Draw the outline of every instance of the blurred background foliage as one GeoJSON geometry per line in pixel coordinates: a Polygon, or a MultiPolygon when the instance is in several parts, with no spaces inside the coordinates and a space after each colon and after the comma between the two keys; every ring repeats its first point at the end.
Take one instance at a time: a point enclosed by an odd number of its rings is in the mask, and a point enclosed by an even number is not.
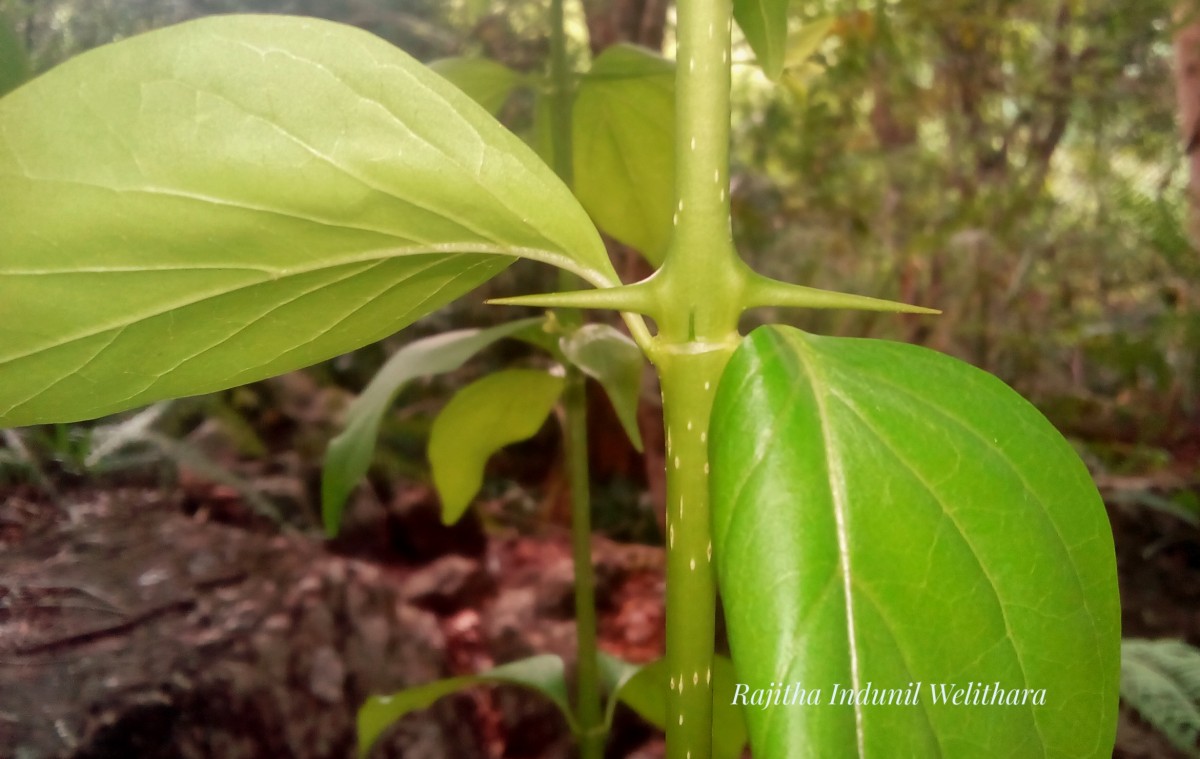
{"type": "Polygon", "coordinates": [[[854,287],[874,294],[940,307],[946,314],[938,320],[889,318],[866,314],[817,314],[803,319],[816,330],[900,337],[959,355],[1005,378],[1040,403],[1068,430],[1129,440],[1179,441],[1194,433],[1197,381],[1196,252],[1187,235],[1187,167],[1178,135],[1172,72],[1173,7],[1167,2],[956,1],[800,3],[801,20],[833,15],[835,25],[804,72],[784,90],[745,86],[737,120],[741,182],[736,192],[743,242],[773,273],[824,287],[854,287]]]}
{"type": "MultiPolygon", "coordinates": [[[[809,31],[805,52],[778,83],[765,80],[744,43],[735,51],[735,234],[746,257],[762,271],[800,283],[920,303],[945,310],[939,319],[842,312],[754,313],[746,321],[783,320],[820,332],[908,339],[960,356],[999,375],[1039,404],[1065,432],[1092,445],[1093,463],[1139,469],[1192,468],[1200,452],[1198,259],[1190,199],[1188,110],[1176,95],[1176,41],[1199,23],[1189,0],[798,0],[791,5],[795,31],[809,31]]],[[[521,0],[0,0],[37,73],[84,49],[155,27],[214,12],[281,12],[316,15],[365,27],[424,59],[481,54],[521,71],[540,71],[548,51],[542,2],[521,0]]],[[[633,41],[672,53],[673,10],[665,0],[588,0],[571,8],[572,52],[582,70],[591,54],[617,41],[633,41]]],[[[337,360],[317,373],[356,391],[391,349],[387,345],[337,360]]],[[[478,325],[515,315],[470,299],[391,343],[452,325],[478,325]]],[[[533,291],[553,286],[553,273],[520,265],[489,286],[489,292],[533,291]]],[[[516,96],[501,115],[518,132],[529,127],[533,98],[516,96]]]]}

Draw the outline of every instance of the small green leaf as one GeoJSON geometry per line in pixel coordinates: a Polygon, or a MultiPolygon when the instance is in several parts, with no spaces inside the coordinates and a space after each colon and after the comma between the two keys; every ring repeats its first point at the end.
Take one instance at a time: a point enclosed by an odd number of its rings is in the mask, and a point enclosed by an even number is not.
{"type": "MultiPolygon", "coordinates": [[[[624,703],[649,723],[665,731],[668,716],[667,703],[668,687],[679,687],[679,683],[668,674],[665,659],[660,659],[643,666],[633,665],[602,653],[600,657],[600,672],[607,688],[616,697],[610,697],[606,719],[606,726],[610,725],[616,702],[624,703]]],[[[732,662],[726,656],[714,656],[712,675],[713,697],[713,759],[736,759],[742,755],[747,739],[745,716],[741,706],[733,703],[737,679],[732,662]]],[[[696,683],[685,681],[683,687],[694,687],[707,673],[695,674],[696,683]]]]}
{"type": "Polygon", "coordinates": [[[428,63],[429,67],[461,90],[493,115],[497,115],[521,80],[521,75],[499,63],[488,59],[453,57],[438,60],[428,63]]]}
{"type": "Polygon", "coordinates": [[[807,99],[810,84],[825,73],[825,67],[811,59],[834,28],[836,21],[835,17],[827,16],[811,20],[802,27],[789,34],[782,75],[779,80],[801,103],[807,99]]]}
{"type": "Polygon", "coordinates": [[[821,705],[747,709],[754,756],[769,759],[809,756],[987,756],[1111,757],[1116,722],[1120,623],[1113,542],[1105,510],[1087,471],[1067,442],[1034,408],[994,377],[934,351],[892,342],[812,336],[791,328],[764,327],[749,335],[730,361],[715,397],[711,438],[714,549],[733,655],[741,681],[756,689],[783,682],[821,691],[821,705]],[[935,701],[935,691],[974,684],[968,699],[994,697],[997,682],[1004,700],[1016,696],[1020,704],[954,705],[935,701]],[[841,705],[835,687],[893,699],[892,705],[841,705]],[[917,701],[897,704],[913,683],[917,701]]]}
{"type": "Polygon", "coordinates": [[[759,64],[766,76],[772,80],[778,79],[783,69],[787,51],[788,33],[787,22],[788,0],[734,0],[733,5],[734,16],[755,54],[759,64]]]}
{"type": "Polygon", "coordinates": [[[83,54],[0,99],[0,345],[0,426],[94,417],[166,398],[219,390],[314,363],[382,338],[477,286],[520,256],[567,268],[600,287],[619,284],[595,228],[569,191],[529,149],[460,91],[398,49],[361,30],[315,19],[238,15],[210,17],[131,38],[83,54]]]}
{"type": "Polygon", "coordinates": [[[1192,758],[1200,755],[1200,651],[1180,640],[1149,640],[1129,639],[1121,643],[1121,698],[1147,721],[1168,737],[1172,744],[1192,758]]]}
{"type": "Polygon", "coordinates": [[[574,186],[576,195],[600,228],[619,241],[637,249],[655,265],[662,261],[672,231],[674,167],[673,129],[674,115],[674,64],[641,48],[618,44],[604,51],[581,81],[573,110],[573,142],[574,186]]]}
{"type": "Polygon", "coordinates": [[[382,366],[362,393],[350,406],[347,412],[344,430],[331,441],[326,454],[322,475],[322,512],[326,533],[332,537],[337,534],[345,501],[353,487],[369,468],[381,420],[400,390],[410,381],[418,377],[440,374],[456,370],[472,356],[498,340],[532,329],[539,329],[543,321],[540,317],[506,323],[484,330],[474,329],[452,331],[416,341],[399,350],[382,366]]]}
{"type": "Polygon", "coordinates": [[[563,661],[556,655],[540,655],[499,666],[479,675],[450,678],[403,690],[387,696],[376,696],[369,699],[359,711],[357,720],[359,756],[364,758],[381,734],[394,722],[410,712],[427,708],[440,698],[462,689],[482,684],[511,684],[529,688],[548,698],[560,710],[573,734],[579,731],[571,711],[564,678],[563,661]]]}
{"type": "Polygon", "coordinates": [[[604,727],[606,731],[610,731],[617,704],[621,701],[620,693],[627,683],[641,671],[645,665],[635,664],[600,651],[597,654],[598,671],[602,687],[607,697],[605,712],[604,727]]]}
{"type": "Polygon", "coordinates": [[[617,329],[605,324],[588,324],[561,339],[560,345],[565,357],[586,374],[599,382],[605,391],[623,427],[635,448],[640,452],[642,444],[637,418],[642,376],[645,363],[643,353],[631,339],[617,329]]]}
{"type": "Polygon", "coordinates": [[[525,369],[511,369],[490,374],[460,390],[436,417],[431,430],[428,452],[435,486],[441,498],[443,521],[448,524],[457,522],[482,485],[485,464],[490,456],[502,447],[531,437],[539,430],[561,394],[565,380],[542,371],[525,369]]]}
{"type": "Polygon", "coordinates": [[[811,83],[825,73],[825,67],[810,61],[794,67],[789,67],[783,72],[780,83],[790,91],[797,101],[803,103],[807,100],[811,83]]]}
{"type": "Polygon", "coordinates": [[[788,35],[783,67],[788,70],[798,67],[804,67],[809,61],[832,31],[836,22],[836,18],[832,16],[825,16],[809,20],[801,27],[788,35]]]}
{"type": "Polygon", "coordinates": [[[0,95],[4,95],[26,81],[30,74],[29,63],[25,49],[15,29],[8,19],[0,12],[0,95]]]}

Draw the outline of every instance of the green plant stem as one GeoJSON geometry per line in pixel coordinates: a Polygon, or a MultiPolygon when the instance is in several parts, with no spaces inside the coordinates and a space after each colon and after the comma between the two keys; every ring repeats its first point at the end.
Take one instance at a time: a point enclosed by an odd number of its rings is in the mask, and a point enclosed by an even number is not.
{"type": "Polygon", "coordinates": [[[716,589],[712,558],[711,522],[708,477],[708,428],[713,394],[733,347],[728,348],[694,353],[681,352],[659,356],[657,364],[662,385],[666,429],[667,505],[666,656],[670,675],[668,703],[667,754],[671,759],[708,759],[711,750],[712,692],[716,589]]]}
{"type": "Polygon", "coordinates": [[[550,12],[551,42],[550,63],[551,107],[551,142],[553,150],[553,168],[562,181],[570,187],[573,183],[573,162],[571,140],[572,98],[571,72],[566,49],[566,38],[563,0],[552,0],[550,12]]]}
{"type": "Polygon", "coordinates": [[[676,163],[675,232],[655,284],[660,288],[659,337],[666,342],[736,343],[738,323],[748,271],[734,250],[730,222],[729,173],[730,107],[730,33],[733,9],[730,0],[681,0],[678,8],[675,141],[676,163]]]}
{"type": "Polygon", "coordinates": [[[675,146],[676,156],[676,208],[674,233],[663,266],[650,283],[657,289],[659,330],[650,353],[662,385],[667,441],[667,621],[666,642],[670,692],[668,698],[667,754],[670,759],[708,759],[711,755],[712,715],[712,671],[716,606],[715,574],[713,570],[709,489],[708,430],[713,398],[721,373],[740,338],[736,329],[749,272],[734,250],[730,224],[729,179],[731,1],[727,0],[681,0],[678,7],[675,146]]]}
{"type": "MultiPolygon", "coordinates": [[[[588,458],[585,377],[578,368],[568,365],[563,403],[564,448],[571,505],[571,523],[577,641],[576,692],[575,711],[579,729],[579,756],[583,759],[602,759],[605,739],[600,698],[593,569],[591,547],[590,478],[588,458]]],[[[552,88],[551,131],[555,172],[569,187],[573,181],[571,72],[567,56],[563,0],[553,0],[550,13],[551,39],[550,75],[552,88]]],[[[577,309],[558,310],[559,321],[568,326],[576,326],[583,321],[577,309]]],[[[568,272],[559,270],[559,290],[567,290],[578,285],[568,272]]]]}
{"type": "Polygon", "coordinates": [[[591,530],[585,387],[585,379],[578,370],[569,373],[563,399],[564,406],[565,448],[571,497],[571,517],[572,551],[575,574],[574,584],[577,631],[577,684],[576,717],[580,727],[579,752],[581,759],[600,759],[603,755],[605,734],[601,706],[597,653],[594,584],[591,545],[591,530]]]}

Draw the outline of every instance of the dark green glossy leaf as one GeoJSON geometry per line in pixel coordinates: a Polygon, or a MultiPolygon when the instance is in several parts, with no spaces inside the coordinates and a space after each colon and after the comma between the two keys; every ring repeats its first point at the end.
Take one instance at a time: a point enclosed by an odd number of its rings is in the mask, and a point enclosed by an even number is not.
{"type": "Polygon", "coordinates": [[[564,380],[540,370],[512,369],[490,374],[460,390],[437,416],[432,426],[428,451],[434,482],[441,500],[443,521],[450,525],[460,518],[482,485],[485,464],[491,455],[506,445],[529,438],[539,430],[562,392],[564,380]]]}
{"type": "Polygon", "coordinates": [[[492,114],[497,115],[521,80],[521,75],[501,64],[488,59],[454,57],[442,59],[428,63],[429,67],[456,86],[492,114]]]}
{"type": "Polygon", "coordinates": [[[641,48],[619,44],[602,52],[580,84],[573,111],[574,192],[600,228],[616,239],[637,249],[653,263],[661,263],[672,231],[674,166],[673,128],[674,112],[674,64],[641,48]]]}
{"type": "Polygon", "coordinates": [[[0,100],[0,293],[0,425],[89,418],[165,398],[225,388],[316,362],[384,337],[483,282],[518,255],[561,266],[600,286],[617,283],[601,241],[571,193],[531,151],[460,91],[391,45],[363,31],[323,21],[277,16],[216,16],[139,36],[81,55],[0,100]]]}
{"type": "MultiPolygon", "coordinates": [[[[648,722],[665,731],[668,715],[666,701],[668,688],[680,686],[675,679],[669,676],[664,658],[643,666],[634,665],[604,654],[600,654],[600,671],[609,692],[616,695],[609,701],[605,724],[610,726],[616,702],[624,703],[648,722]]],[[[713,759],[736,759],[741,756],[747,740],[746,723],[742,707],[733,703],[737,679],[732,662],[725,656],[715,656],[713,670],[713,759]]],[[[696,683],[684,683],[684,688],[696,683]]]]}
{"type": "Polygon", "coordinates": [[[605,324],[587,324],[559,341],[564,356],[586,374],[599,382],[604,389],[624,429],[637,450],[642,451],[642,441],[637,422],[637,412],[645,360],[642,352],[632,340],[617,329],[605,324]]]}
{"type": "Polygon", "coordinates": [[[407,383],[415,378],[449,372],[458,369],[472,356],[498,340],[532,329],[540,329],[543,319],[532,318],[499,325],[488,329],[456,330],[416,341],[399,350],[378,371],[360,396],[352,403],[347,412],[344,430],[331,441],[326,454],[322,475],[322,514],[326,531],[331,537],[337,534],[345,501],[354,486],[367,471],[371,462],[381,420],[396,396],[407,383]]]}
{"type": "Polygon", "coordinates": [[[747,708],[754,756],[768,759],[808,756],[1110,757],[1114,740],[1119,666],[1119,611],[1112,536],[1099,495],[1073,449],[1035,409],[993,376],[933,351],[892,342],[816,337],[790,328],[766,327],[752,332],[731,360],[716,395],[711,441],[715,552],[733,654],[740,678],[751,690],[779,683],[819,690],[823,705],[747,708]],[[971,684],[975,697],[991,698],[998,682],[1004,699],[1033,690],[1028,704],[963,706],[936,702],[932,691],[971,684]],[[910,705],[830,705],[834,688],[866,689],[892,699],[915,683],[919,701],[910,705]]]}
{"type": "Polygon", "coordinates": [[[426,708],[442,697],[466,688],[483,684],[512,684],[532,689],[548,699],[560,710],[573,733],[578,732],[569,704],[564,678],[563,663],[556,655],[541,655],[496,667],[479,675],[450,678],[403,690],[387,696],[376,696],[369,699],[359,711],[357,720],[360,757],[365,757],[376,740],[394,722],[410,712],[426,708]]]}
{"type": "Polygon", "coordinates": [[[755,54],[759,64],[765,74],[772,80],[778,79],[783,69],[787,47],[788,35],[787,22],[788,0],[733,0],[734,17],[755,54]]]}
{"type": "Polygon", "coordinates": [[[0,95],[4,95],[26,81],[30,74],[29,63],[24,46],[9,20],[0,11],[0,95]]]}

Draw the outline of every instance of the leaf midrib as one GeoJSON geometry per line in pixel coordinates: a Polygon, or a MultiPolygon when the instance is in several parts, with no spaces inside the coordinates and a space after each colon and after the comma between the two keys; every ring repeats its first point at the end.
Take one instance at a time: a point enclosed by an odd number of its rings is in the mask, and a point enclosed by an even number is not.
{"type": "MultiPolygon", "coordinates": [[[[231,287],[209,290],[189,298],[178,299],[124,319],[93,325],[84,330],[24,352],[0,357],[0,366],[75,342],[163,315],[170,312],[270,282],[277,282],[294,277],[357,263],[374,263],[393,258],[437,254],[454,254],[461,255],[478,254],[528,258],[554,264],[560,255],[549,251],[513,247],[507,248],[484,246],[471,243],[393,249],[346,257],[335,261],[323,261],[318,264],[280,271],[276,275],[231,287]]],[[[142,269],[122,269],[117,271],[105,271],[104,274],[145,273],[142,269]]],[[[44,275],[74,275],[75,271],[64,270],[44,273],[44,275]]],[[[33,273],[0,272],[0,276],[25,276],[33,273]]],[[[184,267],[179,270],[187,270],[194,267],[184,267]]],[[[44,272],[33,272],[40,275],[44,272]]]]}
{"type": "MultiPolygon", "coordinates": [[[[852,683],[855,690],[861,689],[854,611],[852,570],[850,563],[848,513],[849,509],[840,449],[829,423],[830,418],[825,398],[831,391],[824,373],[810,359],[811,346],[802,337],[787,340],[797,348],[794,352],[810,379],[809,385],[816,408],[824,446],[828,480],[833,508],[844,597],[852,683]]],[[[858,757],[865,759],[864,721],[861,705],[855,701],[855,729],[858,757]]]]}

